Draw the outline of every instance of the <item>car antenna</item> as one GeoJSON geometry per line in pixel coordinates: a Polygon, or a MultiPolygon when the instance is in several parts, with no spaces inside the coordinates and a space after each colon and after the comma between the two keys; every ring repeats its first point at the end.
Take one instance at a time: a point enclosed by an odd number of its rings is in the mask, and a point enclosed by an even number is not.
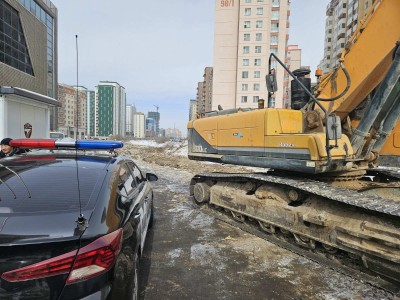
{"type": "MultiPolygon", "coordinates": [[[[82,212],[81,194],[80,191],[79,171],[78,164],[78,149],[76,149],[76,160],[75,158],[76,166],[76,170],[77,180],[78,192],[79,206],[79,210],[80,210],[78,219],[76,221],[78,230],[81,231],[85,230],[87,226],[87,220],[84,216],[82,212]]],[[[78,137],[78,127],[79,129],[78,122],[79,101],[78,74],[78,35],[76,35],[76,80],[77,78],[76,85],[76,125],[75,138],[77,141],[78,137]]]]}

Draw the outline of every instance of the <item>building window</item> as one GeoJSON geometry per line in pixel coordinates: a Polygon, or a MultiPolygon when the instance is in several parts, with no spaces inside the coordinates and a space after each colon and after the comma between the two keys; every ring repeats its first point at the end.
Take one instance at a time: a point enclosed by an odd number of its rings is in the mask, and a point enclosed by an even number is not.
{"type": "Polygon", "coordinates": [[[279,20],[279,10],[275,10],[271,12],[273,13],[272,14],[271,19],[274,20],[279,20]]]}
{"type": "Polygon", "coordinates": [[[0,1],[0,62],[4,63],[14,68],[33,76],[34,74],[33,69],[28,51],[22,26],[20,21],[18,12],[4,1],[0,1]]]}
{"type": "Polygon", "coordinates": [[[245,16],[250,16],[251,14],[251,8],[245,8],[245,16]]]}
{"type": "Polygon", "coordinates": [[[251,28],[251,22],[249,21],[244,21],[244,28],[251,28]]]}
{"type": "Polygon", "coordinates": [[[249,59],[243,59],[243,66],[249,66],[249,59]]]}
{"type": "Polygon", "coordinates": [[[259,96],[253,96],[253,103],[257,103],[259,100],[259,96]]]}
{"type": "Polygon", "coordinates": [[[254,83],[253,88],[254,91],[259,91],[260,89],[260,84],[258,83],[254,83]]]}
{"type": "Polygon", "coordinates": [[[254,78],[260,78],[260,71],[254,71],[254,78]]]}
{"type": "Polygon", "coordinates": [[[261,53],[262,51],[262,47],[260,46],[255,46],[255,53],[261,53]]]}
{"type": "Polygon", "coordinates": [[[245,3],[251,3],[251,0],[245,0],[245,3]]]}
{"type": "Polygon", "coordinates": [[[262,33],[256,33],[256,41],[261,41],[262,39],[262,33]]]}
{"type": "Polygon", "coordinates": [[[248,78],[248,71],[242,71],[242,78],[248,78]]]}
{"type": "Polygon", "coordinates": [[[262,8],[257,8],[257,13],[256,11],[257,15],[263,15],[263,8],[261,7],[262,8]]]}
{"type": "Polygon", "coordinates": [[[278,36],[274,35],[275,36],[271,36],[270,40],[270,44],[273,45],[277,45],[278,43],[278,36]]]}
{"type": "Polygon", "coordinates": [[[248,54],[249,52],[249,46],[243,46],[243,52],[244,54],[248,54]]]}
{"type": "Polygon", "coordinates": [[[257,0],[257,2],[264,2],[264,0],[257,0]]]}
{"type": "Polygon", "coordinates": [[[250,41],[250,34],[249,33],[245,33],[244,36],[244,41],[250,41]]]}
{"type": "Polygon", "coordinates": [[[241,96],[241,103],[247,103],[247,96],[241,96]]]}
{"type": "Polygon", "coordinates": [[[261,66],[261,59],[255,59],[254,61],[254,65],[257,66],[261,66]]]}
{"type": "Polygon", "coordinates": [[[271,26],[271,32],[278,32],[279,30],[279,23],[272,23],[271,26]]]}
{"type": "Polygon", "coordinates": [[[275,98],[274,97],[270,97],[272,98],[268,99],[268,107],[273,108],[275,107],[275,98]]]}
{"type": "Polygon", "coordinates": [[[262,20],[258,20],[257,22],[256,20],[256,28],[262,28],[263,26],[263,21],[262,20]]]}
{"type": "Polygon", "coordinates": [[[280,0],[272,0],[272,6],[275,7],[279,7],[280,5],[280,0]]]}
{"type": "Polygon", "coordinates": [[[242,84],[242,91],[248,91],[248,84],[242,84]]]}

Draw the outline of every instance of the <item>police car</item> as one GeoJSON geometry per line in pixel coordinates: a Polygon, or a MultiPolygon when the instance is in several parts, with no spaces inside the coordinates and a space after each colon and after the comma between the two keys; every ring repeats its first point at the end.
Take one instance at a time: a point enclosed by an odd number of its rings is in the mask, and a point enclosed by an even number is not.
{"type": "Polygon", "coordinates": [[[0,159],[0,299],[78,299],[87,297],[91,299],[136,299],[138,295],[138,270],[147,232],[153,221],[153,190],[150,182],[158,179],[156,175],[151,173],[144,174],[131,158],[118,155],[116,150],[124,145],[120,142],[115,141],[33,139],[16,139],[11,142],[12,147],[35,149],[26,154],[0,159]]]}

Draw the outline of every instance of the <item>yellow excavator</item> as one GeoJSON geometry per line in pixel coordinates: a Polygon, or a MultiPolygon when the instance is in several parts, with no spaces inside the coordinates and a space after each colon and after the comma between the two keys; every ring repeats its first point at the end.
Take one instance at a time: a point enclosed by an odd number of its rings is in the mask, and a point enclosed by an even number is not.
{"type": "MultiPolygon", "coordinates": [[[[269,234],[283,234],[302,247],[321,250],[327,253],[346,253],[366,270],[400,286],[400,169],[398,165],[400,154],[400,46],[400,0],[377,0],[360,24],[341,55],[338,66],[334,71],[318,78],[317,86],[313,90],[305,71],[301,69],[292,72],[272,53],[270,57],[270,64],[274,58],[292,77],[292,109],[268,108],[241,108],[212,111],[188,123],[188,155],[189,159],[265,168],[267,172],[244,174],[212,173],[195,175],[192,179],[190,189],[191,198],[198,204],[210,203],[212,207],[221,208],[230,213],[234,219],[243,222],[250,220],[269,234]],[[380,162],[390,163],[390,167],[379,166],[380,162]]],[[[266,79],[269,97],[276,91],[276,78],[271,67],[266,79]]]]}

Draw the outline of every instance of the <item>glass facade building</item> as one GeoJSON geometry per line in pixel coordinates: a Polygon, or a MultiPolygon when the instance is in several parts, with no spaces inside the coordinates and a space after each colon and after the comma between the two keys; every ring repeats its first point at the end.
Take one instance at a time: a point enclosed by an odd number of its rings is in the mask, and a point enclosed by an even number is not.
{"type": "MultiPolygon", "coordinates": [[[[58,79],[57,75],[58,71],[57,56],[57,32],[58,12],[56,7],[48,0],[0,0],[0,86],[7,86],[16,87],[56,99],[58,95],[58,79]]],[[[55,107],[50,110],[50,130],[57,131],[58,122],[57,117],[57,110],[55,107]]]]}
{"type": "MultiPolygon", "coordinates": [[[[55,81],[55,67],[54,69],[55,64],[54,59],[55,59],[54,50],[54,45],[55,41],[54,36],[54,28],[55,30],[54,21],[54,17],[47,12],[42,6],[42,5],[34,0],[19,0],[19,2],[37,18],[41,22],[46,26],[47,32],[47,44],[46,42],[47,50],[47,96],[52,97],[56,96],[56,92],[55,88],[57,84],[55,81]]],[[[41,2],[47,4],[48,9],[55,9],[55,7],[49,0],[41,2]]]]}

